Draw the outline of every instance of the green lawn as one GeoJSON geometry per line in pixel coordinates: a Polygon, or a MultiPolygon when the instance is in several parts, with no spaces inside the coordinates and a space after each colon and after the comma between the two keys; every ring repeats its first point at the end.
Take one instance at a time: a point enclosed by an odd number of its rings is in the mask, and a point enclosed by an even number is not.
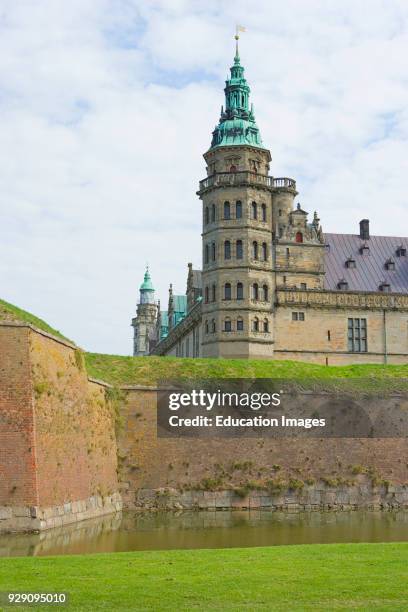
{"type": "Polygon", "coordinates": [[[310,380],[359,379],[365,378],[367,383],[371,378],[372,383],[378,386],[385,386],[391,389],[392,383],[399,385],[398,379],[408,379],[408,365],[377,365],[373,364],[342,366],[327,366],[301,362],[289,361],[226,359],[208,359],[165,357],[131,357],[90,353],[86,353],[85,357],[88,373],[93,377],[107,381],[114,385],[127,384],[144,384],[148,385],[163,379],[220,378],[278,378],[303,380],[310,380]]]}
{"type": "Polygon", "coordinates": [[[321,610],[389,610],[394,612],[408,609],[408,543],[354,544],[285,546],[239,549],[160,551],[72,556],[0,559],[0,591],[67,591],[70,595],[70,609],[79,610],[262,610],[292,611],[321,610]]]}

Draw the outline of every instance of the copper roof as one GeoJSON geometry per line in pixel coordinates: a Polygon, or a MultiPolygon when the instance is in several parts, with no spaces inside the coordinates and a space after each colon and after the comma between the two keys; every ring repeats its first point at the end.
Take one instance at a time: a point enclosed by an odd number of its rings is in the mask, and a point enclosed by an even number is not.
{"type": "Polygon", "coordinates": [[[343,234],[325,233],[324,238],[326,246],[325,261],[325,288],[331,290],[338,290],[338,284],[343,278],[348,284],[348,291],[367,291],[378,292],[382,283],[389,283],[391,292],[408,294],[408,238],[404,237],[375,236],[371,235],[368,240],[363,240],[358,234],[343,234]],[[346,268],[346,262],[350,257],[356,261],[356,268],[346,268]],[[399,246],[407,249],[406,255],[398,257],[396,253],[399,246]],[[386,264],[391,258],[395,265],[395,270],[387,269],[386,264]],[[360,249],[365,245],[369,246],[368,254],[361,254],[360,249]]]}

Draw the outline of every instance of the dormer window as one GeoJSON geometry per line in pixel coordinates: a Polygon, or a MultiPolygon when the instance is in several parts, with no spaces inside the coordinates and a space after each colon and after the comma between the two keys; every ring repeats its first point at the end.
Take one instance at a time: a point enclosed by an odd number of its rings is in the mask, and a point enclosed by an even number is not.
{"type": "Polygon", "coordinates": [[[364,256],[368,255],[370,254],[370,250],[369,246],[365,243],[360,247],[360,254],[364,256]]]}
{"type": "Polygon", "coordinates": [[[347,281],[343,278],[338,282],[337,286],[339,290],[348,290],[349,286],[347,281]]]}
{"type": "Polygon", "coordinates": [[[395,271],[395,261],[390,258],[385,262],[385,266],[387,270],[394,271],[395,271]]]}
{"type": "Polygon", "coordinates": [[[345,261],[346,268],[351,269],[355,269],[356,267],[356,261],[351,257],[350,257],[345,261]]]}
{"type": "Polygon", "coordinates": [[[406,248],[403,246],[401,245],[397,247],[396,252],[397,257],[405,257],[406,255],[406,248]]]}
{"type": "Polygon", "coordinates": [[[384,281],[379,286],[379,290],[383,292],[390,292],[391,288],[391,287],[389,283],[384,281]]]}

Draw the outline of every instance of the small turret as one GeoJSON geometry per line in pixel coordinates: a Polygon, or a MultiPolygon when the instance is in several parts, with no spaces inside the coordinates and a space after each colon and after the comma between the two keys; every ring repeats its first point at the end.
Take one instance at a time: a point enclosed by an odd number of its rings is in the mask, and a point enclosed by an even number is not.
{"type": "Polygon", "coordinates": [[[137,316],[132,319],[132,325],[134,329],[133,356],[145,356],[149,354],[151,348],[157,340],[157,328],[158,305],[154,302],[155,290],[150,275],[149,269],[147,265],[143,282],[140,286],[140,299],[137,308],[137,316]]]}

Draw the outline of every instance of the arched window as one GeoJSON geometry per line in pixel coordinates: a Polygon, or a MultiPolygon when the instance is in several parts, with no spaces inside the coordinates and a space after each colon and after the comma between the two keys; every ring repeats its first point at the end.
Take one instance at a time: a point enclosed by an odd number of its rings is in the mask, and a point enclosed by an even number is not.
{"type": "Polygon", "coordinates": [[[266,242],[262,243],[262,257],[263,261],[266,261],[268,258],[267,248],[267,244],[265,243],[266,242]]]}
{"type": "Polygon", "coordinates": [[[242,300],[244,296],[243,295],[243,284],[240,282],[238,282],[237,285],[236,294],[237,300],[242,300]]]}
{"type": "Polygon", "coordinates": [[[267,218],[266,220],[266,205],[264,204],[263,203],[261,208],[262,210],[262,221],[265,222],[266,222],[267,218]]]}
{"type": "Polygon", "coordinates": [[[237,240],[236,245],[236,258],[239,259],[243,259],[243,244],[242,240],[237,240]]]}
{"type": "Polygon", "coordinates": [[[226,283],[224,287],[224,300],[231,300],[231,285],[230,283],[226,283]]]}
{"type": "Polygon", "coordinates": [[[252,207],[252,219],[257,219],[257,204],[256,202],[252,202],[251,209],[252,207]]]}
{"type": "Polygon", "coordinates": [[[209,288],[207,285],[205,288],[205,302],[208,303],[209,301],[209,288]]]}
{"type": "Polygon", "coordinates": [[[212,252],[212,261],[215,261],[216,259],[216,247],[215,242],[212,242],[211,248],[212,252]]]}
{"type": "Polygon", "coordinates": [[[230,172],[235,172],[237,171],[237,167],[235,165],[231,165],[230,168],[230,172]]]}
{"type": "Polygon", "coordinates": [[[265,284],[264,283],[262,290],[262,295],[263,301],[268,301],[268,286],[265,284]]]}
{"type": "Polygon", "coordinates": [[[224,322],[224,331],[227,332],[231,332],[232,330],[232,323],[230,318],[226,318],[224,322]]]}
{"type": "Polygon", "coordinates": [[[253,257],[256,261],[258,258],[258,244],[255,240],[252,245],[252,251],[253,257]]]}
{"type": "Polygon", "coordinates": [[[212,286],[212,302],[215,302],[216,300],[216,286],[214,283],[212,286]]]}
{"type": "Polygon", "coordinates": [[[254,332],[258,332],[259,330],[259,321],[257,317],[253,320],[253,330],[254,332]]]}
{"type": "Polygon", "coordinates": [[[215,222],[216,218],[216,209],[215,204],[212,204],[211,213],[211,221],[214,222],[215,222]]]}
{"type": "Polygon", "coordinates": [[[208,264],[209,262],[209,246],[207,243],[205,246],[205,263],[208,264]]]}
{"type": "Polygon", "coordinates": [[[238,219],[242,218],[242,203],[241,201],[237,201],[236,204],[236,219],[238,219]]]}
{"type": "Polygon", "coordinates": [[[216,331],[216,323],[214,318],[212,321],[212,325],[211,330],[212,328],[212,333],[215,333],[216,331]]]}
{"type": "Polygon", "coordinates": [[[209,332],[209,324],[207,320],[205,323],[205,333],[208,334],[209,332]]]}
{"type": "Polygon", "coordinates": [[[258,300],[259,298],[259,287],[257,283],[254,283],[252,287],[252,296],[253,300],[258,300]]]}
{"type": "Polygon", "coordinates": [[[227,200],[225,203],[224,201],[224,218],[225,220],[229,220],[230,218],[230,204],[227,200]]]}
{"type": "Polygon", "coordinates": [[[227,259],[231,259],[231,244],[229,240],[226,240],[224,243],[224,259],[229,260],[227,259]]]}
{"type": "Polygon", "coordinates": [[[207,206],[205,209],[205,224],[208,224],[209,222],[209,217],[210,219],[209,213],[209,209],[207,206]]]}
{"type": "Polygon", "coordinates": [[[296,235],[295,239],[297,243],[302,243],[303,241],[303,236],[302,231],[301,233],[300,231],[296,233],[296,235]]]}
{"type": "Polygon", "coordinates": [[[237,325],[236,327],[237,331],[243,331],[244,327],[244,323],[242,318],[240,316],[237,320],[237,325]]]}
{"type": "Polygon", "coordinates": [[[268,333],[269,329],[268,319],[264,319],[263,326],[263,331],[268,333]]]}

